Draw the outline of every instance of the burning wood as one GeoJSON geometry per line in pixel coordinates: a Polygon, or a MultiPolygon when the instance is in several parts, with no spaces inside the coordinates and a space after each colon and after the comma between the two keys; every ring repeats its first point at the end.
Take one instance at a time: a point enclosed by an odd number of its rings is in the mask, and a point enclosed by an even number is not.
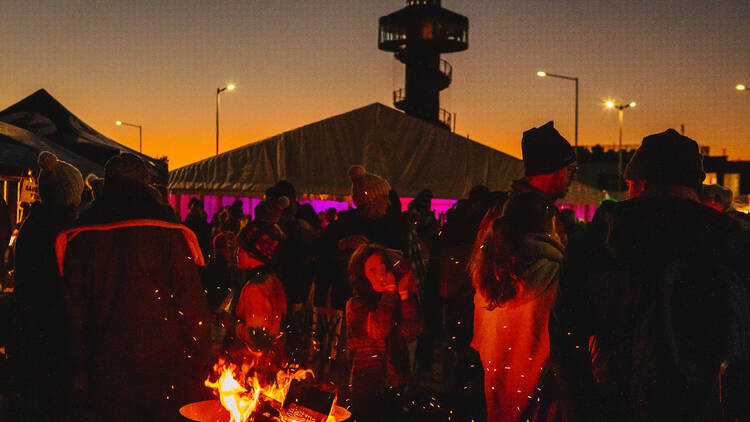
{"type": "Polygon", "coordinates": [[[205,385],[213,390],[218,397],[220,405],[215,401],[194,403],[183,407],[180,411],[182,415],[194,420],[210,422],[257,422],[261,421],[304,422],[334,422],[344,420],[350,416],[349,412],[335,405],[336,392],[314,386],[310,382],[314,376],[313,371],[290,366],[279,370],[261,352],[249,352],[239,365],[222,358],[214,365],[212,373],[205,381],[205,385]]]}

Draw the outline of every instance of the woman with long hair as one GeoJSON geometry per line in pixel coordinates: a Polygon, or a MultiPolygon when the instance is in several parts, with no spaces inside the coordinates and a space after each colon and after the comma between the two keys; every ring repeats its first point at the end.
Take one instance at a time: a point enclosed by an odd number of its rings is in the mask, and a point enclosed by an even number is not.
{"type": "Polygon", "coordinates": [[[364,244],[356,249],[349,262],[348,273],[354,296],[347,302],[346,309],[348,346],[352,357],[351,382],[352,396],[352,409],[356,419],[362,421],[394,420],[393,403],[395,397],[386,396],[388,391],[397,392],[405,383],[409,374],[409,359],[406,344],[420,334],[421,322],[416,301],[416,287],[409,263],[403,260],[400,252],[372,244],[364,244]]]}
{"type": "Polygon", "coordinates": [[[548,319],[555,299],[564,248],[555,230],[556,210],[546,199],[535,193],[511,194],[505,205],[500,216],[487,224],[477,237],[469,267],[475,291],[474,335],[472,345],[479,353],[485,372],[485,391],[488,421],[556,420],[557,404],[550,396],[549,383],[545,382],[549,355],[548,319]]]}

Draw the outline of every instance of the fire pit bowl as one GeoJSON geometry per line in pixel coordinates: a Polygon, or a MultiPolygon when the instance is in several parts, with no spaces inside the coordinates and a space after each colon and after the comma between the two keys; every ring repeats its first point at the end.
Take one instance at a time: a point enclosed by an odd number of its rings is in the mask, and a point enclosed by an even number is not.
{"type": "MultiPolygon", "coordinates": [[[[188,404],[180,408],[179,413],[186,418],[194,421],[203,422],[230,422],[231,416],[229,412],[222,406],[220,401],[218,399],[197,402],[188,404]]],[[[340,406],[334,405],[331,414],[328,419],[328,422],[337,422],[347,420],[352,414],[340,406]]]]}

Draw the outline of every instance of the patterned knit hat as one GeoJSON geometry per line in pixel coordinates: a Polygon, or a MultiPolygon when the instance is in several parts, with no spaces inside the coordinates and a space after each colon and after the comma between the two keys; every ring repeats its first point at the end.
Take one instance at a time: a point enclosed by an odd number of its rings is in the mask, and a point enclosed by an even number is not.
{"type": "Polygon", "coordinates": [[[83,178],[79,170],[70,164],[60,160],[51,152],[43,151],[38,155],[38,163],[40,170],[38,181],[38,188],[40,197],[43,203],[55,206],[67,206],[71,205],[76,206],[80,205],[84,186],[83,178]]]}
{"type": "Polygon", "coordinates": [[[269,198],[258,203],[254,210],[255,221],[259,221],[274,224],[278,223],[283,210],[284,209],[289,206],[289,199],[285,196],[274,198],[269,198]]]}
{"type": "Polygon", "coordinates": [[[575,153],[569,142],[555,129],[552,120],[541,127],[530,129],[523,133],[522,142],[522,152],[525,175],[528,176],[553,173],[574,162],[575,160],[575,153]]]}
{"type": "Polygon", "coordinates": [[[237,237],[238,244],[243,250],[265,264],[271,263],[277,255],[279,243],[286,237],[277,224],[270,224],[265,222],[251,221],[240,232],[237,237]]]}
{"type": "Polygon", "coordinates": [[[371,173],[367,173],[365,168],[361,165],[353,165],[348,169],[349,176],[352,181],[352,200],[355,206],[360,207],[369,204],[375,197],[382,196],[388,197],[391,186],[386,180],[379,176],[371,173]]]}

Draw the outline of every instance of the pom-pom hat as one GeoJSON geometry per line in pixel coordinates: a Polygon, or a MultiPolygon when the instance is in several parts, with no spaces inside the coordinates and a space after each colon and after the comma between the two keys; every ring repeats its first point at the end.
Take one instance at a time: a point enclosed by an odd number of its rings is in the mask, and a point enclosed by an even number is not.
{"type": "Polygon", "coordinates": [[[54,206],[76,206],[80,205],[84,186],[84,182],[81,173],[77,168],[66,162],[58,160],[57,156],[52,153],[47,151],[42,151],[38,157],[38,163],[40,170],[38,180],[38,185],[39,193],[42,203],[54,206]]]}
{"type": "Polygon", "coordinates": [[[353,165],[348,169],[349,176],[352,181],[352,200],[355,206],[360,207],[368,204],[377,197],[382,196],[387,197],[391,188],[390,184],[386,180],[379,176],[371,173],[367,173],[366,169],[361,165],[353,165]]]}

